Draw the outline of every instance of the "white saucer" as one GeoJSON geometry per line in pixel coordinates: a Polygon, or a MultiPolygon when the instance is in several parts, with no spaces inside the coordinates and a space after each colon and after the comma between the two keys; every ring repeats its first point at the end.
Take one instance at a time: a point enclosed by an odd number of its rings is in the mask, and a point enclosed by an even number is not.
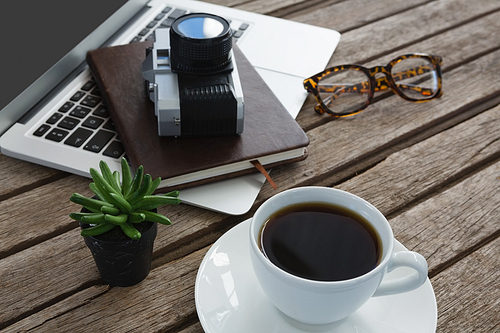
{"type": "MultiPolygon", "coordinates": [[[[301,333],[306,332],[351,333],[434,333],[437,325],[437,307],[434,292],[429,280],[418,289],[407,293],[370,299],[363,307],[347,318],[336,323],[318,326],[301,324],[284,315],[269,302],[257,281],[253,272],[249,254],[248,231],[250,220],[246,220],[231,229],[215,242],[205,256],[198,271],[195,287],[195,299],[197,312],[205,333],[301,333]]],[[[386,275],[388,279],[407,274],[403,268],[386,275]]],[[[403,245],[396,241],[395,250],[404,250],[403,245]]]]}

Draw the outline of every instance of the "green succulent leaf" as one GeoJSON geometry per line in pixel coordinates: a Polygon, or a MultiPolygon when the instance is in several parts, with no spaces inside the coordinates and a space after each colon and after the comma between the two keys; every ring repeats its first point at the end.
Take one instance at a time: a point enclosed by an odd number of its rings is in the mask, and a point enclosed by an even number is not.
{"type": "Polygon", "coordinates": [[[87,217],[102,216],[103,218],[103,214],[101,213],[72,213],[68,216],[73,219],[77,221],[81,221],[81,220],[86,218],[87,217]]]}
{"type": "Polygon", "coordinates": [[[169,225],[172,223],[171,222],[168,218],[161,214],[149,211],[141,210],[137,212],[139,212],[145,215],[145,221],[160,223],[165,225],[169,225]]]}
{"type": "Polygon", "coordinates": [[[122,230],[129,238],[138,240],[141,236],[141,234],[130,222],[129,224],[128,222],[121,225],[120,226],[122,230]]]}
{"type": "Polygon", "coordinates": [[[114,215],[105,214],[104,217],[105,221],[115,225],[122,225],[126,222],[128,218],[128,214],[120,214],[116,216],[114,215]]]}
{"type": "Polygon", "coordinates": [[[80,222],[86,224],[106,224],[105,215],[101,213],[97,213],[94,215],[81,216],[80,222]]]}
{"type": "Polygon", "coordinates": [[[121,212],[121,210],[115,207],[104,206],[101,208],[101,212],[104,214],[113,215],[119,215],[121,212]]]}
{"type": "Polygon", "coordinates": [[[137,169],[132,181],[132,184],[129,192],[129,196],[136,191],[137,191],[142,183],[142,182],[144,175],[144,169],[142,165],[137,168],[137,169]]]}
{"type": "Polygon", "coordinates": [[[179,196],[180,192],[178,191],[172,191],[170,192],[165,194],[162,196],[171,197],[177,198],[179,196]]]}
{"type": "Polygon", "coordinates": [[[110,200],[104,195],[102,191],[96,184],[92,182],[92,183],[89,184],[89,187],[94,194],[102,201],[108,202],[106,201],[110,200]]]}
{"type": "Polygon", "coordinates": [[[119,184],[116,180],[108,165],[105,161],[101,160],[99,164],[100,169],[102,174],[102,176],[107,183],[111,186],[112,186],[115,191],[121,193],[121,189],[119,184]]]}
{"type": "Polygon", "coordinates": [[[114,193],[118,194],[116,190],[112,187],[96,169],[92,168],[90,168],[90,173],[98,190],[104,196],[105,200],[105,201],[112,202],[111,198],[108,193],[114,193]]]}
{"type": "Polygon", "coordinates": [[[100,213],[103,206],[108,206],[112,207],[113,205],[107,202],[100,200],[88,198],[80,194],[76,193],[75,193],[70,197],[70,201],[83,206],[91,212],[96,213],[100,213]]]}
{"type": "Polygon", "coordinates": [[[114,179],[116,184],[117,184],[118,190],[121,194],[122,193],[122,189],[120,183],[120,173],[118,171],[114,171],[113,174],[114,179]]]}
{"type": "Polygon", "coordinates": [[[122,193],[125,198],[129,195],[131,189],[132,181],[132,176],[130,170],[130,168],[127,161],[123,156],[121,160],[122,176],[122,193]]]}
{"type": "Polygon", "coordinates": [[[134,223],[140,223],[146,220],[146,215],[140,212],[134,212],[130,214],[129,214],[127,222],[134,223]]]}
{"type": "Polygon", "coordinates": [[[118,209],[119,209],[124,213],[129,213],[132,211],[132,207],[130,203],[120,194],[112,193],[108,194],[110,195],[112,201],[118,209]]]}
{"type": "Polygon", "coordinates": [[[165,205],[171,205],[178,204],[182,201],[179,199],[174,197],[162,196],[144,196],[144,198],[135,203],[132,204],[132,208],[134,211],[137,210],[151,210],[159,207],[165,205]]]}
{"type": "Polygon", "coordinates": [[[135,192],[131,193],[129,197],[127,198],[128,202],[133,205],[136,202],[142,199],[146,194],[150,188],[152,182],[151,177],[148,173],[144,176],[144,180],[142,184],[135,192]]]}
{"type": "Polygon", "coordinates": [[[157,177],[159,178],[154,179],[151,184],[149,189],[146,193],[145,195],[152,195],[156,189],[157,189],[161,182],[161,177],[157,177]]]}
{"type": "Polygon", "coordinates": [[[115,227],[115,225],[107,223],[103,223],[105,224],[99,224],[99,225],[84,229],[81,231],[81,235],[84,236],[96,236],[104,233],[108,231],[109,231],[115,227]]]}

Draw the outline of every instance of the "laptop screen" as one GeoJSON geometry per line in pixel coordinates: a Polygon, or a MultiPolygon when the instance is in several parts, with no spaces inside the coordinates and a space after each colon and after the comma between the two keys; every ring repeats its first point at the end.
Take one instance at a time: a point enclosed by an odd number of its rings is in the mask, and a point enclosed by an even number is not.
{"type": "Polygon", "coordinates": [[[4,107],[67,53],[125,3],[127,0],[82,0],[42,0],[13,0],[4,2],[0,11],[0,38],[3,46],[0,55],[0,61],[2,65],[0,103],[0,110],[4,107]]]}

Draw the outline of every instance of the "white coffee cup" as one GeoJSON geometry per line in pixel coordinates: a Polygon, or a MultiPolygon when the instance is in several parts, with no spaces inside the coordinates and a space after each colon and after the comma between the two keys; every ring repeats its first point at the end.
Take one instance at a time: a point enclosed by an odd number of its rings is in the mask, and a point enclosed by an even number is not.
{"type": "Polygon", "coordinates": [[[354,195],[347,192],[331,188],[310,186],[292,189],[280,193],[270,198],[259,207],[251,220],[249,233],[251,250],[250,254],[252,263],[258,282],[269,299],[278,309],[286,315],[300,322],[308,324],[325,324],[335,322],[348,316],[357,310],[372,297],[389,295],[411,291],[421,286],[427,279],[428,267],[425,258],[416,252],[408,251],[402,251],[394,252],[394,239],[392,230],[386,218],[372,205],[366,201],[354,195]],[[351,279],[339,281],[318,281],[302,278],[291,274],[274,265],[264,254],[259,247],[259,236],[263,225],[273,213],[291,205],[303,203],[327,203],[344,207],[361,215],[370,223],[379,235],[382,246],[382,253],[380,263],[368,273],[351,279]],[[411,267],[415,272],[397,279],[383,280],[386,273],[399,267],[411,267]]]}

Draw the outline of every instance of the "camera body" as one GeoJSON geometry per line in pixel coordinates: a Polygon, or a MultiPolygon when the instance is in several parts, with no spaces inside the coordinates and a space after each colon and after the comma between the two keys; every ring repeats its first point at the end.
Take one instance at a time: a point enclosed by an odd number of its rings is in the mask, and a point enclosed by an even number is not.
{"type": "Polygon", "coordinates": [[[236,135],[243,132],[244,110],[243,94],[236,64],[233,60],[232,41],[232,32],[227,21],[219,16],[202,13],[184,15],[175,20],[170,29],[156,29],[154,47],[149,48],[142,66],[142,70],[148,96],[155,103],[155,112],[158,123],[158,135],[163,136],[199,136],[236,135]]]}

